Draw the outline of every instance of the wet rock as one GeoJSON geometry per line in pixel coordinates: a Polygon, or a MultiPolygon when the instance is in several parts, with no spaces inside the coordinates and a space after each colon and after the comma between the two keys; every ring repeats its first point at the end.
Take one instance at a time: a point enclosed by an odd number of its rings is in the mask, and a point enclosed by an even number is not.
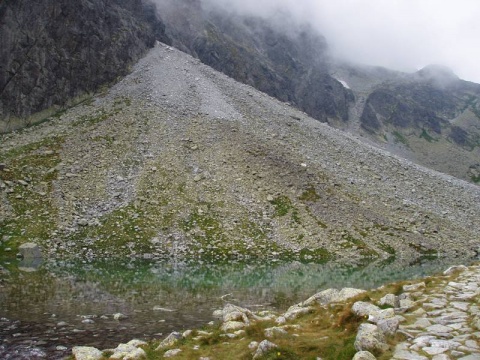
{"type": "Polygon", "coordinates": [[[32,243],[27,243],[20,245],[19,250],[19,251],[23,259],[27,260],[34,259],[41,259],[42,257],[42,253],[40,248],[38,244],[32,243]]]}
{"type": "Polygon", "coordinates": [[[81,346],[77,346],[72,348],[72,354],[75,360],[99,360],[103,358],[103,352],[93,347],[81,346]]]}

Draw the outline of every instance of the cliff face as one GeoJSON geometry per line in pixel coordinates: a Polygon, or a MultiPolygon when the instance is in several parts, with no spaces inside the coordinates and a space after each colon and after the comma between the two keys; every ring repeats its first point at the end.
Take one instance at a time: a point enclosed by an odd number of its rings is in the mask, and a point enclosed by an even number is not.
{"type": "Polygon", "coordinates": [[[311,116],[323,122],[346,122],[348,118],[348,108],[353,99],[353,94],[329,74],[328,61],[328,48],[325,38],[307,26],[289,23],[288,17],[267,19],[251,16],[243,16],[214,7],[203,6],[198,0],[181,0],[175,1],[161,0],[158,7],[166,24],[166,31],[173,40],[174,46],[198,58],[204,63],[228,75],[236,80],[252,86],[283,101],[291,103],[311,116]]]}
{"type": "Polygon", "coordinates": [[[0,5],[0,96],[0,132],[28,125],[30,115],[52,107],[65,105],[67,101],[98,89],[102,85],[126,74],[130,65],[137,60],[158,40],[169,43],[169,39],[165,36],[163,24],[158,20],[153,6],[145,4],[140,0],[80,0],[76,1],[60,0],[46,0],[38,2],[23,0],[5,0],[0,5]]]}

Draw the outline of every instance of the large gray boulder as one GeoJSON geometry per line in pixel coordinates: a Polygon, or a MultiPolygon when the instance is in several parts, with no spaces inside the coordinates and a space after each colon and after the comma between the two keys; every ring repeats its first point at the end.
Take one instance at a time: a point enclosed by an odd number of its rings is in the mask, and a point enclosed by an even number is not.
{"type": "Polygon", "coordinates": [[[99,360],[103,358],[103,352],[93,347],[81,346],[75,346],[77,347],[73,347],[72,352],[73,358],[76,360],[99,360]]]}
{"type": "Polygon", "coordinates": [[[355,341],[354,346],[357,351],[367,351],[375,353],[381,353],[387,351],[389,347],[387,343],[383,334],[376,325],[365,323],[360,325],[355,341]]]}
{"type": "Polygon", "coordinates": [[[360,351],[356,353],[352,360],[376,360],[376,358],[374,355],[367,351],[360,351]]]}

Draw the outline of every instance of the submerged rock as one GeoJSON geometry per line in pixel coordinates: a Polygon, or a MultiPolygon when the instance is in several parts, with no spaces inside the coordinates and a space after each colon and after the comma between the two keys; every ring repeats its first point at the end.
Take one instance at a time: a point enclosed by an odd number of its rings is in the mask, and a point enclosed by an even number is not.
{"type": "Polygon", "coordinates": [[[38,244],[32,243],[26,243],[19,246],[19,252],[21,256],[24,260],[37,259],[41,259],[42,257],[42,253],[40,248],[38,244]]]}

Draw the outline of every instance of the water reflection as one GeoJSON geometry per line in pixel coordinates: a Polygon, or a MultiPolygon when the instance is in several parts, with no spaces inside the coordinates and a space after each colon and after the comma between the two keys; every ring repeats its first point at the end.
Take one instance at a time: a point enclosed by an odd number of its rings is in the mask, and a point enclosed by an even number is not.
{"type": "Polygon", "coordinates": [[[0,358],[17,346],[28,346],[49,352],[49,358],[60,357],[70,351],[69,346],[87,344],[106,349],[133,338],[154,338],[171,331],[201,326],[212,320],[211,314],[227,301],[251,308],[267,308],[282,309],[328,287],[346,287],[373,288],[390,281],[420,277],[443,270],[454,262],[437,260],[410,265],[400,262],[374,262],[358,267],[347,266],[331,262],[326,264],[306,264],[297,262],[245,263],[209,263],[132,261],[128,262],[105,260],[87,264],[82,262],[46,262],[43,266],[21,263],[2,264],[4,271],[0,272],[0,334],[3,342],[0,347],[0,358]],[[115,320],[117,313],[125,315],[126,319],[115,320]]]}

